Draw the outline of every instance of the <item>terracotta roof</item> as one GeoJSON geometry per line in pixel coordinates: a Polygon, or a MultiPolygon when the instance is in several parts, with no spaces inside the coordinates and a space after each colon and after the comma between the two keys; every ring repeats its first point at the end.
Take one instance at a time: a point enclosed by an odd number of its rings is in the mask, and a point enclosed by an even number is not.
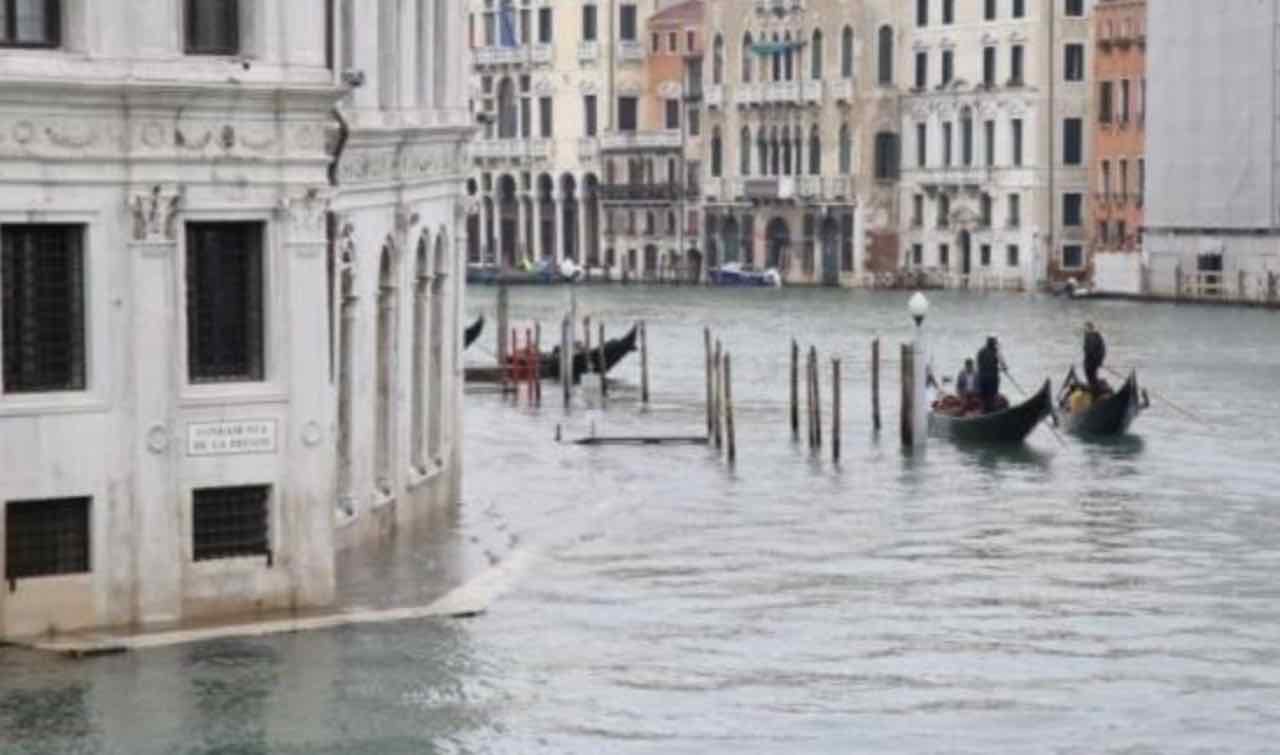
{"type": "Polygon", "coordinates": [[[687,0],[659,11],[650,17],[649,23],[662,25],[671,24],[687,24],[693,22],[701,23],[705,14],[705,0],[687,0]]]}

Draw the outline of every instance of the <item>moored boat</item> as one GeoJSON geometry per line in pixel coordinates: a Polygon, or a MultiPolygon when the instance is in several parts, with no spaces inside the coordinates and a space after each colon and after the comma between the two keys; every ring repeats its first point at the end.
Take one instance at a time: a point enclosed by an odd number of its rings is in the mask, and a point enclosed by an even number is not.
{"type": "MultiPolygon", "coordinates": [[[[604,371],[607,375],[622,359],[637,349],[638,326],[633,326],[628,333],[618,338],[606,340],[604,348],[604,371]]],[[[590,354],[579,352],[574,355],[573,366],[573,378],[575,382],[579,381],[585,373],[600,373],[601,357],[599,347],[593,347],[590,354]]],[[[465,368],[465,381],[471,383],[500,383],[504,380],[503,368],[495,366],[476,366],[465,368]]],[[[538,370],[540,378],[546,380],[559,380],[561,370],[559,346],[551,351],[538,356],[538,370]]]]}
{"type": "Polygon", "coordinates": [[[953,412],[939,409],[943,402],[937,402],[928,415],[929,434],[963,443],[1002,445],[1022,443],[1038,424],[1051,415],[1053,410],[1051,383],[1047,379],[1042,388],[1033,396],[1020,404],[985,414],[966,413],[962,406],[959,411],[953,412]]]}
{"type": "Polygon", "coordinates": [[[781,275],[773,268],[760,271],[743,269],[738,263],[727,263],[719,267],[709,269],[707,273],[709,285],[725,287],[781,287],[782,283],[781,275]]]}
{"type": "Polygon", "coordinates": [[[467,327],[464,332],[464,350],[474,343],[482,333],[485,322],[485,318],[481,314],[474,323],[467,327]]]}
{"type": "Polygon", "coordinates": [[[1080,381],[1073,370],[1069,372],[1059,409],[1064,429],[1076,435],[1096,437],[1111,437],[1125,434],[1146,405],[1135,371],[1131,372],[1119,391],[1105,391],[1101,397],[1093,397],[1084,382],[1080,381]]]}

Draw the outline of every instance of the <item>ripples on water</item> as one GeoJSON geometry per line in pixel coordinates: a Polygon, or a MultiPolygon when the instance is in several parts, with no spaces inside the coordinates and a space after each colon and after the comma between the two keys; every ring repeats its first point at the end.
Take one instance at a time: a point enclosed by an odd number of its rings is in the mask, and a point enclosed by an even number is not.
{"type": "MultiPolygon", "coordinates": [[[[525,547],[536,554],[535,567],[487,616],[463,623],[401,625],[175,649],[73,665],[6,651],[0,655],[0,751],[44,752],[583,752],[1081,752],[1268,751],[1280,732],[1280,523],[1276,377],[1280,372],[1274,313],[1071,302],[1023,296],[936,296],[928,332],[939,371],[948,373],[991,332],[998,333],[1022,385],[1061,375],[1077,355],[1080,323],[1091,318],[1104,328],[1116,367],[1138,364],[1147,383],[1207,419],[1202,425],[1161,406],[1139,419],[1135,437],[1107,444],[1059,443],[1043,429],[1017,451],[962,450],[934,441],[922,458],[902,454],[894,437],[896,367],[884,367],[886,431],[876,439],[868,428],[866,358],[870,336],[883,334],[888,357],[907,333],[904,296],[822,291],[740,292],[587,288],[578,304],[617,332],[632,318],[647,318],[653,348],[654,406],[642,413],[635,402],[635,362],[624,363],[608,411],[590,405],[564,417],[551,390],[541,412],[510,408],[494,396],[469,396],[466,501],[456,520],[467,537],[494,553],[525,547]],[[557,423],[572,437],[589,433],[697,432],[703,425],[701,325],[708,320],[734,354],[740,460],[730,471],[704,448],[582,448],[551,443],[557,423]],[[845,459],[839,467],[791,443],[785,417],[787,342],[793,334],[845,359],[845,459]]],[[[375,579],[351,580],[352,600],[369,604],[422,595],[424,574],[441,568],[409,543],[375,579]]],[[[513,310],[553,322],[566,304],[564,290],[518,290],[513,310]]],[[[491,291],[472,292],[469,310],[491,309],[491,291]]]]}

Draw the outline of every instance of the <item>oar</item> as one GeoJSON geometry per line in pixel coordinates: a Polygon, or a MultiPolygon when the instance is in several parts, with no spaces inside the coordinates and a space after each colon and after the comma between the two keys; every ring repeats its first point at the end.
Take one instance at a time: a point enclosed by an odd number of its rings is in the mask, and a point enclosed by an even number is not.
{"type": "MultiPolygon", "coordinates": [[[[1002,365],[1001,369],[1004,374],[1024,398],[1029,396],[1013,376],[1006,366],[1002,365]]],[[[1054,436],[1063,447],[1067,445],[1065,441],[1054,426],[1050,425],[1046,425],[1054,436]]],[[[1051,415],[1056,423],[1056,416],[1051,407],[1051,415]]]]}
{"type": "MultiPolygon", "coordinates": [[[[1192,420],[1208,426],[1213,426],[1210,422],[1182,407],[1153,389],[1145,386],[1143,390],[1152,394],[1172,408],[1192,420]]],[[[1103,369],[1119,380],[1127,380],[1127,377],[1112,368],[1103,366],[1103,369]]]]}

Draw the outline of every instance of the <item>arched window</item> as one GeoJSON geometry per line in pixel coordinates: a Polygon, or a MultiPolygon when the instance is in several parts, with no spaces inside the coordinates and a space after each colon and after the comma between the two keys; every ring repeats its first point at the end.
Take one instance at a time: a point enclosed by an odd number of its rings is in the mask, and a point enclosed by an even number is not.
{"type": "Polygon", "coordinates": [[[711,143],[710,168],[712,177],[718,178],[722,176],[722,138],[719,126],[713,128],[711,143]]]}
{"type": "Polygon", "coordinates": [[[742,47],[742,61],[741,80],[744,84],[752,82],[753,59],[753,41],[750,32],[745,32],[742,47]]]}
{"type": "Polygon", "coordinates": [[[821,140],[818,127],[816,125],[811,128],[809,143],[809,174],[816,176],[821,174],[821,140]]]}
{"type": "Polygon", "coordinates": [[[667,217],[667,234],[671,236],[675,235],[677,231],[677,220],[675,212],[668,212],[667,217]]]}
{"type": "Polygon", "coordinates": [[[500,139],[511,139],[517,137],[519,117],[517,101],[512,80],[508,78],[503,78],[498,85],[498,135],[500,139]]]}
{"type": "Polygon", "coordinates": [[[794,55],[791,34],[787,31],[784,38],[785,43],[784,60],[784,77],[786,81],[790,81],[794,80],[794,55]]]}
{"type": "Polygon", "coordinates": [[[889,25],[881,26],[878,32],[878,83],[883,86],[892,86],[894,82],[894,35],[893,30],[889,25]]]}
{"type": "Polygon", "coordinates": [[[792,154],[790,132],[789,126],[784,126],[781,137],[782,163],[781,175],[791,176],[792,168],[792,154]]]}
{"type": "Polygon", "coordinates": [[[417,245],[414,284],[413,334],[412,349],[411,452],[410,462],[419,474],[425,474],[428,467],[426,436],[428,422],[425,391],[427,382],[427,344],[428,314],[431,280],[428,267],[428,244],[425,233],[417,245]]]}
{"type": "Polygon", "coordinates": [[[794,175],[799,176],[803,175],[804,171],[803,154],[803,137],[801,127],[797,126],[793,133],[793,148],[794,152],[793,159],[794,175]]]}
{"type": "Polygon", "coordinates": [[[393,377],[396,346],[396,281],[392,261],[392,252],[389,246],[383,246],[380,259],[376,320],[375,387],[374,405],[375,409],[374,469],[375,483],[379,491],[385,496],[391,495],[393,488],[392,449],[393,445],[394,391],[393,377]]]}
{"type": "Polygon", "coordinates": [[[974,151],[973,113],[971,108],[967,106],[961,110],[961,140],[962,162],[964,166],[969,166],[973,165],[974,151]]]}
{"type": "Polygon", "coordinates": [[[713,85],[719,85],[723,84],[724,67],[724,41],[722,35],[717,34],[714,40],[713,47],[713,85]]]}
{"type": "Polygon", "coordinates": [[[841,46],[841,76],[846,79],[852,79],[854,76],[854,33],[851,27],[845,26],[842,33],[841,46]]]}
{"type": "Polygon", "coordinates": [[[445,333],[453,333],[454,329],[446,314],[449,308],[447,285],[449,273],[449,244],[443,232],[436,236],[430,294],[430,374],[428,382],[429,399],[428,410],[428,455],[437,464],[442,463],[443,454],[445,418],[444,387],[445,376],[450,368],[449,355],[445,347],[445,333]]]}
{"type": "Polygon", "coordinates": [[[778,33],[774,33],[772,39],[774,50],[772,54],[772,74],[771,81],[777,82],[782,80],[782,56],[779,51],[781,43],[778,33]]]}
{"type": "Polygon", "coordinates": [[[741,131],[740,136],[739,156],[740,162],[739,171],[742,176],[750,176],[751,154],[751,149],[750,132],[748,127],[744,126],[741,131]]]}
{"type": "Polygon", "coordinates": [[[767,175],[769,162],[767,138],[765,129],[762,126],[757,132],[757,151],[758,155],[757,169],[761,175],[767,175]]]}
{"type": "Polygon", "coordinates": [[[839,134],[839,167],[841,175],[851,175],[853,171],[853,155],[851,131],[848,125],[844,123],[841,127],[839,134]]]}
{"type": "Polygon", "coordinates": [[[775,126],[771,132],[771,139],[770,144],[771,154],[770,175],[776,176],[780,174],[780,161],[781,155],[780,151],[779,132],[775,126]]]}
{"type": "Polygon", "coordinates": [[[815,80],[821,80],[823,76],[823,36],[821,30],[814,30],[812,38],[810,55],[811,67],[811,79],[815,80]]]}

